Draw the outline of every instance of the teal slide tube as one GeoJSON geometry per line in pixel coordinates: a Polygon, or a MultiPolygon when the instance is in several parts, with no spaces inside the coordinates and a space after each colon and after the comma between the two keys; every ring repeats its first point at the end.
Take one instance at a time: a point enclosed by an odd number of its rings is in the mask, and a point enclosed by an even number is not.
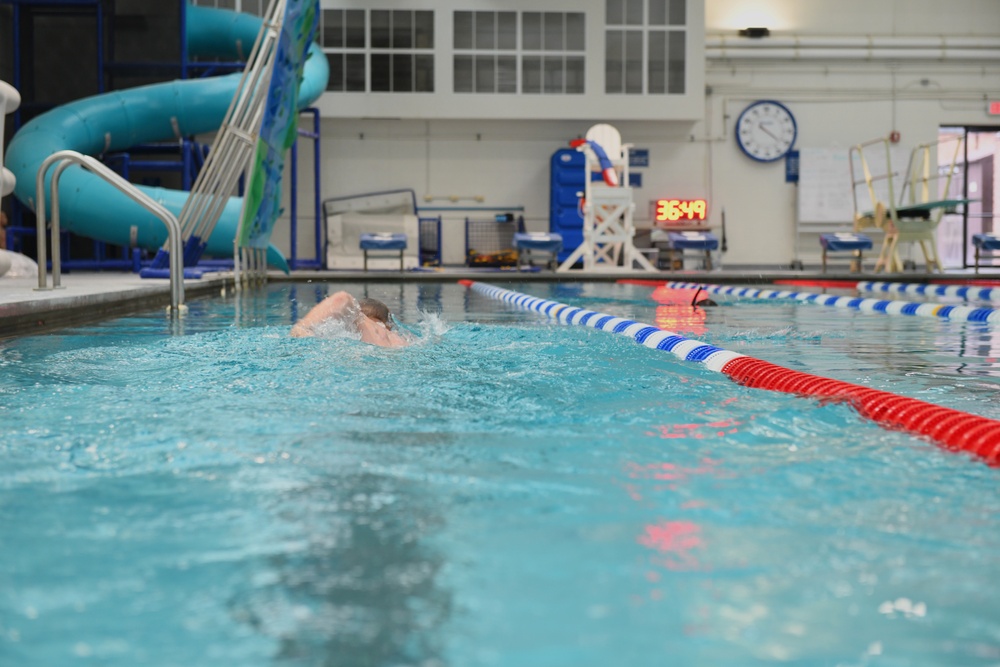
{"type": "MultiPolygon", "coordinates": [[[[25,125],[8,144],[6,166],[17,176],[15,195],[20,202],[34,209],[36,173],[42,162],[56,151],[68,149],[95,156],[143,143],[165,141],[219,129],[239,84],[240,72],[218,77],[173,81],[104,94],[74,101],[41,115],[25,125]]],[[[60,180],[60,217],[62,229],[109,243],[127,246],[133,242],[152,251],[163,245],[168,233],[162,222],[100,178],[74,165],[65,170],[60,180]]],[[[261,19],[247,14],[188,5],[186,44],[189,54],[235,60],[248,57],[261,26],[261,19]]],[[[231,198],[208,240],[205,253],[219,257],[231,257],[241,212],[242,198],[231,198]]],[[[329,74],[328,61],[315,42],[309,51],[299,92],[299,108],[307,108],[324,92],[329,74]]],[[[153,187],[137,186],[178,216],[189,193],[153,187]]],[[[287,272],[289,266],[280,251],[272,244],[267,252],[268,264],[287,272]]]]}

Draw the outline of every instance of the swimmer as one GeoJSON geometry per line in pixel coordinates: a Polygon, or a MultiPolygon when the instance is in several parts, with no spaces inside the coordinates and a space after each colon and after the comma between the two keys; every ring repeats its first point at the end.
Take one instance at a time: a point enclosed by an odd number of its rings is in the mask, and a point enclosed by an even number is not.
{"type": "Polygon", "coordinates": [[[703,290],[703,288],[699,286],[692,300],[691,305],[693,307],[701,307],[718,306],[718,303],[707,297],[698,301],[698,297],[703,290]]]}
{"type": "Polygon", "coordinates": [[[399,347],[408,345],[409,341],[394,330],[393,322],[388,307],[380,301],[366,298],[359,301],[347,292],[341,291],[328,297],[318,304],[294,325],[291,330],[291,337],[307,337],[316,335],[316,328],[324,322],[334,319],[340,320],[346,324],[351,324],[360,335],[361,341],[383,347],[399,347]]]}

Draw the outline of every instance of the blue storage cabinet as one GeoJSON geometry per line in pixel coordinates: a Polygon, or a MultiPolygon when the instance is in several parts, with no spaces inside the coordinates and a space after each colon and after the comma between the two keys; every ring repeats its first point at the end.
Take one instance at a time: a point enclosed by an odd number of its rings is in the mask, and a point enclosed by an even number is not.
{"type": "Polygon", "coordinates": [[[551,159],[550,184],[550,232],[560,234],[563,239],[563,248],[557,257],[561,263],[583,242],[583,218],[579,209],[577,194],[585,190],[586,160],[584,153],[571,148],[556,150],[551,159]]]}

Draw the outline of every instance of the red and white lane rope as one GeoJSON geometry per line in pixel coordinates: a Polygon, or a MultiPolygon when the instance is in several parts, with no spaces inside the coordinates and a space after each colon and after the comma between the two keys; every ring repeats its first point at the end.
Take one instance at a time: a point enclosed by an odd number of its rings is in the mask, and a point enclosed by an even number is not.
{"type": "Polygon", "coordinates": [[[965,452],[981,458],[991,465],[1000,465],[1000,421],[979,416],[871,388],[800,372],[684,337],[651,325],[580,308],[471,280],[462,280],[458,282],[481,295],[541,313],[561,323],[586,326],[631,337],[636,342],[650,348],[670,352],[682,360],[700,363],[710,370],[722,373],[741,385],[777,391],[850,405],[861,415],[888,429],[902,431],[926,437],[946,449],[965,452]]]}

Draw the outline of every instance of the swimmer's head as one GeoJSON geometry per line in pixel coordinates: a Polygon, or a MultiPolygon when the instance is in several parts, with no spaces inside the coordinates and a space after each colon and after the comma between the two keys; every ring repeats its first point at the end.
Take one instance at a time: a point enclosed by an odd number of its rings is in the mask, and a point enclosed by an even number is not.
{"type": "Polygon", "coordinates": [[[369,318],[385,325],[387,329],[392,329],[392,319],[388,307],[382,302],[378,300],[369,298],[364,298],[358,301],[360,308],[363,314],[369,318]]]}

